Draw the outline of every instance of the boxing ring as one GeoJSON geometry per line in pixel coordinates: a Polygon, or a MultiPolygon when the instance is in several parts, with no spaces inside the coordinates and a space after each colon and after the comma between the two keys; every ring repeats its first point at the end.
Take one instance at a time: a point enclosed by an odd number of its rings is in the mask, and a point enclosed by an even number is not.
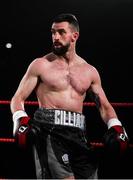
{"type": "MultiPolygon", "coordinates": [[[[114,107],[119,107],[119,108],[123,107],[126,108],[131,107],[131,108],[133,107],[133,103],[129,103],[125,102],[126,103],[122,102],[115,102],[110,104],[114,107]]],[[[1,137],[3,138],[0,137],[0,143],[15,143],[15,139],[13,138],[5,138],[1,137]]],[[[38,106],[38,102],[36,101],[25,101],[25,105],[32,106],[38,106]]],[[[104,144],[101,142],[91,142],[91,146],[92,145],[96,147],[104,147],[104,144]]],[[[10,101],[8,100],[0,100],[0,105],[4,105],[5,107],[5,105],[9,106],[10,105],[10,101]]],[[[91,102],[84,102],[83,106],[84,104],[84,106],[93,107],[95,106],[95,103],[91,102]]],[[[129,144],[129,148],[133,148],[133,144],[129,144]]]]}

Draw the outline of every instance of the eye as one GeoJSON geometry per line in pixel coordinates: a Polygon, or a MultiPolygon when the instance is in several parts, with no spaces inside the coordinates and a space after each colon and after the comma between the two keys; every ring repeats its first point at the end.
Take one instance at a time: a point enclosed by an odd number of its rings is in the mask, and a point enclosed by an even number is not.
{"type": "Polygon", "coordinates": [[[56,33],[52,31],[51,32],[52,35],[56,33]]]}
{"type": "Polygon", "coordinates": [[[67,32],[63,29],[61,29],[58,31],[60,35],[62,35],[66,33],[67,32]]]}
{"type": "Polygon", "coordinates": [[[55,30],[51,30],[51,33],[54,34],[55,34],[55,30]]]}

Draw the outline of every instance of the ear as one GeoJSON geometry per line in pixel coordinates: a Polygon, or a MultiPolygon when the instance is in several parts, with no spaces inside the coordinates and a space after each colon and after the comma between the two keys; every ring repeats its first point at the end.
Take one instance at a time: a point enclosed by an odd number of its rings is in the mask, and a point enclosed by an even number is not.
{"type": "Polygon", "coordinates": [[[74,32],[73,31],[72,42],[74,42],[78,39],[79,35],[79,32],[74,32]]]}

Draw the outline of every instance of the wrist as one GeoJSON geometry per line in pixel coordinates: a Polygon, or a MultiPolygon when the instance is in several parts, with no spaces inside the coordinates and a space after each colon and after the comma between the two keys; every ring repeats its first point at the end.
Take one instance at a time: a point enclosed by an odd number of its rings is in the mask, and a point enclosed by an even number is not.
{"type": "Polygon", "coordinates": [[[108,129],[112,127],[113,126],[122,126],[121,122],[116,118],[112,118],[108,120],[110,121],[107,122],[107,125],[108,129]]]}
{"type": "Polygon", "coordinates": [[[20,118],[24,117],[28,117],[27,113],[26,112],[22,110],[19,110],[13,113],[13,121],[14,123],[20,119],[20,118]]]}

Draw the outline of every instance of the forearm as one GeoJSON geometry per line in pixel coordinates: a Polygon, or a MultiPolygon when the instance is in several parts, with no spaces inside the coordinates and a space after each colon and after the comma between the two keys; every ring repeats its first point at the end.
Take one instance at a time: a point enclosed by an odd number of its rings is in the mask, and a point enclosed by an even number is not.
{"type": "Polygon", "coordinates": [[[22,111],[26,110],[24,108],[24,100],[22,98],[15,96],[11,99],[10,107],[12,114],[17,111],[20,110],[24,110],[22,111]]]}
{"type": "Polygon", "coordinates": [[[108,107],[102,107],[102,105],[99,109],[101,117],[106,124],[107,124],[110,119],[115,119],[113,118],[118,119],[117,115],[114,109],[111,105],[106,106],[108,107]]]}

